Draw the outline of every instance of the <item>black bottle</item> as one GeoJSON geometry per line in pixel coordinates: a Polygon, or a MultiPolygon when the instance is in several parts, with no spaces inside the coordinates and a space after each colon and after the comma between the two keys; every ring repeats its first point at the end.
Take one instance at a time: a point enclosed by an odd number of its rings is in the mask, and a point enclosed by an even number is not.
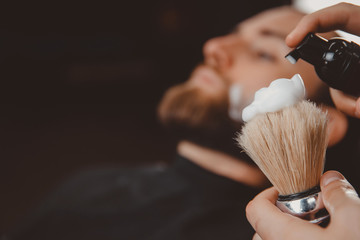
{"type": "Polygon", "coordinates": [[[313,65],[317,73],[321,80],[331,87],[342,91],[346,93],[357,97],[360,96],[360,46],[352,42],[337,38],[327,40],[312,33],[309,33],[297,47],[285,57],[292,63],[295,63],[300,58],[313,65]]]}

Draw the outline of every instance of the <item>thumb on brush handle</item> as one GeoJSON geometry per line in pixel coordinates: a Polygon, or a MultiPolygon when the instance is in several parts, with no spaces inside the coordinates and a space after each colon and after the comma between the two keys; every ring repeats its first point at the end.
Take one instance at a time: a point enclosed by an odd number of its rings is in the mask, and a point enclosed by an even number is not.
{"type": "MultiPolygon", "coordinates": [[[[321,186],[323,197],[324,204],[329,211],[332,216],[336,212],[337,216],[341,215],[345,215],[348,220],[351,217],[355,217],[360,220],[360,199],[357,193],[350,183],[348,182],[342,174],[336,171],[328,171],[322,176],[321,181],[321,186]]],[[[353,221],[356,222],[356,220],[353,221]]]]}

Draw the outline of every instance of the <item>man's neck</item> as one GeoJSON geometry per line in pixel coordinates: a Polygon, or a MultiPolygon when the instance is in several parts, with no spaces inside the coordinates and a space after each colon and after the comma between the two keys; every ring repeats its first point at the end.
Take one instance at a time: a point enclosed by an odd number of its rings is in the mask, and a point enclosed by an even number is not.
{"type": "Polygon", "coordinates": [[[248,164],[240,159],[238,159],[227,154],[214,150],[198,145],[188,141],[180,141],[177,147],[178,153],[203,168],[213,173],[233,180],[254,187],[263,187],[267,182],[266,178],[258,168],[248,164]]]}

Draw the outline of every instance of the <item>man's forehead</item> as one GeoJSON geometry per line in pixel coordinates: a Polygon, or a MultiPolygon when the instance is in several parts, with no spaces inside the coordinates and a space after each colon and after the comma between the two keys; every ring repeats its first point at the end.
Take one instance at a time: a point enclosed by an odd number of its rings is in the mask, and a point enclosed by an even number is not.
{"type": "Polygon", "coordinates": [[[285,38],[296,25],[303,15],[303,14],[298,12],[293,9],[289,8],[280,8],[271,10],[261,13],[239,23],[235,28],[237,33],[250,34],[263,34],[267,35],[270,33],[277,33],[274,35],[282,36],[285,38]]]}
{"type": "Polygon", "coordinates": [[[236,32],[240,34],[249,34],[270,35],[274,35],[271,33],[276,33],[275,35],[281,36],[285,39],[286,35],[290,32],[285,28],[283,28],[281,24],[276,24],[272,25],[270,21],[247,21],[239,23],[236,27],[236,32]]]}
{"type": "Polygon", "coordinates": [[[286,37],[289,32],[284,29],[276,27],[262,26],[252,27],[248,28],[248,26],[241,25],[237,25],[235,29],[237,29],[235,31],[237,34],[246,36],[247,34],[250,38],[250,36],[263,37],[273,37],[278,38],[282,40],[285,40],[286,37]]]}

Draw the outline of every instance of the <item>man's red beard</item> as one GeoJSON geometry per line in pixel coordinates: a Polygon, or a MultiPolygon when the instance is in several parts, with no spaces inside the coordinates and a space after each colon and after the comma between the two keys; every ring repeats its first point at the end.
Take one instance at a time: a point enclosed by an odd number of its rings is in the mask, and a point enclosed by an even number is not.
{"type": "Polygon", "coordinates": [[[185,128],[206,129],[210,130],[215,128],[224,127],[224,124],[229,124],[228,109],[228,99],[226,91],[215,96],[207,94],[199,88],[189,86],[189,85],[185,83],[173,87],[168,90],[160,103],[158,110],[158,115],[161,122],[166,126],[172,128],[185,128]]]}
{"type": "Polygon", "coordinates": [[[160,104],[158,110],[158,115],[160,120],[163,124],[170,132],[175,139],[182,140],[187,140],[194,143],[235,156],[237,156],[241,153],[235,143],[234,138],[241,125],[231,120],[228,115],[228,97],[227,93],[220,94],[218,98],[211,97],[197,88],[189,88],[185,83],[171,88],[167,91],[160,104]]]}

